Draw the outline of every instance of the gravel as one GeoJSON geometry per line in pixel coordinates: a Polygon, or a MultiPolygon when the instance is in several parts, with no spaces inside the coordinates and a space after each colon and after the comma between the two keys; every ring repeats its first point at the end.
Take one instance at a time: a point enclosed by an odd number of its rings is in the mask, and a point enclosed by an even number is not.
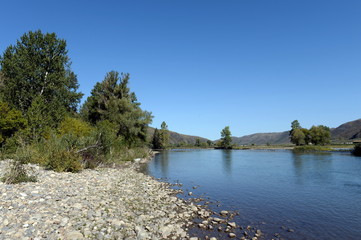
{"type": "MultiPolygon", "coordinates": [[[[136,171],[133,166],[121,169],[107,168],[100,168],[93,170],[84,170],[79,173],[59,173],[45,170],[37,165],[26,165],[37,177],[37,182],[25,183],[11,185],[0,182],[0,239],[32,239],[36,240],[45,239],[188,239],[187,226],[192,223],[192,219],[202,210],[191,203],[175,197],[176,191],[170,188],[169,184],[157,181],[151,177],[136,171]]],[[[11,160],[0,161],[0,177],[4,174],[11,160]]]]}

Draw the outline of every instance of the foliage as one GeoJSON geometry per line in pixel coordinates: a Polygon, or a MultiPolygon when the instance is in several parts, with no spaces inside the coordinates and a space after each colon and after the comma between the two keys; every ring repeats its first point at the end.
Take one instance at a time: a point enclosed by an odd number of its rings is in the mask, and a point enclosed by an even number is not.
{"type": "Polygon", "coordinates": [[[357,143],[359,144],[356,144],[352,153],[356,156],[361,156],[361,143],[357,143]]]}
{"type": "Polygon", "coordinates": [[[5,82],[4,76],[0,68],[0,101],[3,101],[4,95],[3,97],[4,93],[4,89],[5,87],[4,84],[4,80],[5,82]]]}
{"type": "Polygon", "coordinates": [[[153,149],[165,149],[168,147],[169,143],[169,132],[167,124],[163,121],[161,125],[161,129],[159,130],[156,128],[153,135],[152,143],[153,149]]]}
{"type": "Polygon", "coordinates": [[[307,135],[308,137],[307,129],[302,128],[298,120],[294,120],[291,124],[291,129],[289,132],[290,137],[290,141],[298,146],[307,144],[306,137],[307,135]]]}
{"type": "Polygon", "coordinates": [[[294,120],[291,124],[291,131],[297,129],[301,129],[301,126],[298,120],[294,120]]]}
{"type": "MultiPolygon", "coordinates": [[[[82,94],[77,92],[78,86],[77,77],[72,71],[65,40],[57,38],[56,33],[48,33],[44,34],[40,31],[30,32],[22,36],[15,45],[9,46],[0,58],[0,138],[1,154],[17,159],[22,163],[37,163],[56,171],[78,172],[85,167],[92,167],[102,164],[109,164],[121,161],[148,156],[150,151],[145,146],[148,125],[152,120],[151,113],[141,109],[134,92],[128,88],[129,74],[120,74],[114,71],[107,74],[104,81],[96,84],[90,96],[82,107],[81,114],[83,120],[79,118],[76,110],[82,94]]],[[[163,144],[167,146],[169,137],[166,123],[162,122],[163,144]]]]}
{"type": "Polygon", "coordinates": [[[332,149],[328,147],[322,146],[306,145],[304,146],[298,146],[293,148],[293,151],[296,152],[325,152],[332,151],[332,149]]]}
{"type": "Polygon", "coordinates": [[[30,138],[35,140],[39,140],[47,134],[52,128],[56,128],[65,113],[61,108],[54,108],[54,106],[47,105],[46,101],[41,97],[39,96],[34,98],[28,110],[26,115],[28,124],[28,133],[30,138]]]}
{"type": "Polygon", "coordinates": [[[232,141],[231,134],[229,126],[226,126],[223,130],[222,128],[221,135],[221,139],[220,144],[221,148],[227,149],[231,149],[232,147],[232,141]]]}
{"type": "Polygon", "coordinates": [[[86,122],[78,118],[66,117],[65,118],[60,124],[58,130],[59,134],[62,135],[71,134],[79,138],[80,137],[85,137],[90,135],[92,130],[92,127],[86,122]]]}
{"type": "Polygon", "coordinates": [[[137,100],[135,93],[130,91],[128,87],[129,78],[129,74],[121,74],[120,77],[118,72],[112,71],[107,74],[102,82],[96,84],[91,93],[91,95],[82,106],[81,113],[84,119],[94,124],[100,121],[107,120],[115,126],[117,136],[122,137],[124,142],[130,147],[135,146],[146,141],[148,123],[149,125],[152,120],[151,112],[144,111],[140,108],[140,104],[137,100]]]}
{"type": "Polygon", "coordinates": [[[9,104],[28,116],[29,124],[32,132],[37,131],[36,136],[41,135],[41,130],[47,126],[53,127],[57,125],[63,117],[66,112],[75,112],[82,94],[77,92],[78,84],[76,76],[70,69],[71,62],[67,54],[66,41],[62,39],[58,39],[55,33],[48,33],[44,34],[39,30],[34,32],[31,31],[25,34],[17,41],[16,45],[10,45],[5,51],[1,59],[1,69],[4,88],[3,91],[4,98],[9,104]]]}
{"type": "Polygon", "coordinates": [[[201,142],[199,138],[197,138],[195,142],[195,146],[197,147],[201,147],[201,142]]]}
{"type": "Polygon", "coordinates": [[[307,145],[311,143],[315,145],[324,145],[330,143],[330,129],[327,127],[322,125],[316,126],[312,126],[309,130],[301,127],[298,121],[294,120],[291,124],[291,129],[289,133],[290,135],[290,141],[296,145],[298,146],[307,145]]]}
{"type": "Polygon", "coordinates": [[[58,172],[78,172],[82,170],[81,159],[82,159],[80,155],[73,151],[59,150],[61,151],[54,151],[50,153],[49,159],[46,165],[47,168],[58,172]]]}
{"type": "Polygon", "coordinates": [[[310,140],[312,144],[317,145],[322,145],[329,144],[330,142],[331,137],[330,130],[328,127],[321,125],[317,126],[312,126],[310,130],[309,129],[310,140]]]}
{"type": "Polygon", "coordinates": [[[17,110],[10,108],[8,104],[4,102],[0,101],[0,147],[5,141],[5,140],[14,135],[14,133],[23,128],[26,126],[26,121],[22,116],[21,112],[17,110]]]}
{"type": "Polygon", "coordinates": [[[303,129],[294,129],[293,131],[292,129],[291,142],[293,143],[297,145],[297,146],[304,145],[306,144],[304,131],[301,130],[303,129]]]}
{"type": "Polygon", "coordinates": [[[29,175],[23,164],[19,161],[13,160],[10,164],[4,175],[1,179],[1,181],[7,184],[17,184],[23,182],[36,182],[37,180],[36,176],[32,175],[29,175]]]}
{"type": "Polygon", "coordinates": [[[160,133],[160,131],[156,128],[154,131],[152,141],[152,145],[153,149],[162,149],[163,146],[162,145],[160,133]]]}

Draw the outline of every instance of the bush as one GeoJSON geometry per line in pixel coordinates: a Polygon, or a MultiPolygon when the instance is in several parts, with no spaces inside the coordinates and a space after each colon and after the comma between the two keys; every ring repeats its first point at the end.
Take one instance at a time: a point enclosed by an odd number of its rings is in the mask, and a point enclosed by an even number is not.
{"type": "Polygon", "coordinates": [[[332,151],[332,149],[327,147],[321,146],[309,145],[305,145],[303,146],[297,146],[293,148],[293,151],[296,152],[321,152],[332,151]]]}
{"type": "Polygon", "coordinates": [[[79,138],[80,137],[84,137],[89,136],[92,130],[92,128],[89,124],[85,122],[80,119],[68,117],[66,117],[60,124],[58,131],[60,135],[73,135],[79,138]]]}
{"type": "Polygon", "coordinates": [[[353,153],[355,156],[361,156],[361,143],[357,143],[359,144],[356,144],[354,148],[353,153]]]}
{"type": "Polygon", "coordinates": [[[4,102],[0,101],[0,146],[4,143],[6,139],[11,137],[12,135],[20,129],[24,128],[26,125],[26,120],[22,117],[22,113],[20,111],[10,108],[8,104],[4,102]]]}
{"type": "Polygon", "coordinates": [[[13,160],[10,164],[4,175],[1,179],[1,181],[7,184],[15,184],[23,182],[36,182],[37,179],[36,176],[32,175],[28,175],[28,174],[24,166],[21,162],[17,160],[13,160]]]}
{"type": "Polygon", "coordinates": [[[76,153],[71,151],[62,150],[60,151],[55,151],[50,153],[49,159],[46,165],[46,168],[49,169],[59,172],[71,172],[75,173],[76,172],[80,172],[82,169],[81,161],[81,157],[80,155],[76,153]]]}

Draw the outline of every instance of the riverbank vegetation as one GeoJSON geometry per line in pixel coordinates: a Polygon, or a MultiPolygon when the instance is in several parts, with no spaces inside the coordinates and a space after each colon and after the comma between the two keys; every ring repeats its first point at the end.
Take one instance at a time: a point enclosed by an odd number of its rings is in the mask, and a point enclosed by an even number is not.
{"type": "MultiPolygon", "coordinates": [[[[130,74],[113,71],[106,73],[104,80],[96,83],[89,96],[78,112],[80,100],[83,94],[78,91],[79,86],[76,74],[72,71],[65,40],[58,38],[55,33],[43,33],[39,31],[25,33],[15,44],[8,47],[0,58],[0,142],[2,158],[12,158],[21,163],[37,163],[49,169],[60,171],[77,172],[84,168],[96,166],[100,164],[111,164],[136,158],[145,157],[149,154],[147,131],[148,126],[152,121],[152,113],[142,110],[134,92],[129,89],[130,74]]],[[[21,169],[16,164],[16,169],[21,169]]]]}
{"type": "Polygon", "coordinates": [[[309,144],[315,145],[319,145],[324,146],[322,145],[330,144],[331,140],[330,128],[326,126],[321,125],[317,126],[312,126],[310,129],[302,128],[298,121],[299,120],[294,120],[291,124],[291,129],[289,133],[291,142],[295,144],[296,146],[311,145],[309,144]]]}
{"type": "Polygon", "coordinates": [[[169,138],[170,136],[167,124],[163,121],[161,125],[161,129],[159,130],[156,128],[153,135],[152,141],[152,145],[153,149],[167,149],[169,146],[169,138]]]}
{"type": "Polygon", "coordinates": [[[221,137],[220,141],[217,142],[217,148],[226,149],[231,149],[233,148],[231,134],[230,128],[231,127],[227,126],[221,131],[221,137]]]}
{"type": "Polygon", "coordinates": [[[353,150],[353,154],[356,156],[361,156],[361,143],[357,143],[354,148],[353,150]]]}

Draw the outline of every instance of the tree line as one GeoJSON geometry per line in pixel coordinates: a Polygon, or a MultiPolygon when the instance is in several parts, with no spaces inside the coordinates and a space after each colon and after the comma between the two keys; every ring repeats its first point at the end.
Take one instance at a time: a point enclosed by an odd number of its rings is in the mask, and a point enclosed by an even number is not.
{"type": "Polygon", "coordinates": [[[294,120],[291,124],[291,129],[289,132],[290,137],[290,141],[294,144],[298,146],[307,145],[311,144],[314,145],[324,145],[329,144],[331,143],[331,139],[330,128],[326,126],[322,125],[316,126],[312,126],[310,129],[302,128],[298,120],[294,120]]]}
{"type": "Polygon", "coordinates": [[[0,145],[2,154],[10,155],[24,162],[33,162],[40,163],[51,169],[62,171],[79,171],[82,167],[93,165],[100,162],[106,163],[119,159],[126,160],[147,155],[149,143],[147,136],[148,125],[152,122],[152,113],[142,109],[135,93],[130,90],[129,86],[130,74],[113,71],[106,73],[104,79],[96,83],[83,105],[79,106],[83,93],[78,91],[79,86],[77,75],[72,71],[66,41],[57,37],[56,33],[44,33],[39,30],[26,33],[13,45],[8,46],[0,58],[0,145]]]}

